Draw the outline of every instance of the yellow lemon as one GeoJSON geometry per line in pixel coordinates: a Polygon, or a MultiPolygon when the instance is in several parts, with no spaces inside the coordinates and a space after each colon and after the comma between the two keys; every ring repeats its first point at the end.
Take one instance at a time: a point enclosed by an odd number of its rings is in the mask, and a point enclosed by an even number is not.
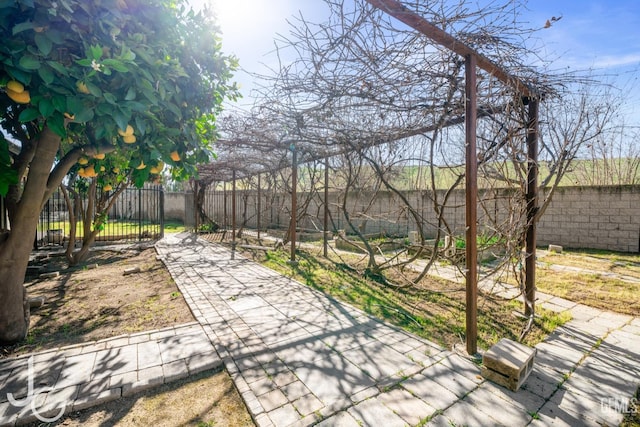
{"type": "Polygon", "coordinates": [[[79,176],[82,177],[86,177],[86,173],[84,168],[79,168],[78,173],[79,176]]]}
{"type": "Polygon", "coordinates": [[[119,167],[115,167],[111,170],[115,173],[118,174],[120,172],[120,168],[119,167]]]}
{"type": "Polygon", "coordinates": [[[13,80],[12,80],[7,83],[7,89],[17,93],[21,93],[24,91],[24,87],[20,82],[13,80]]]}
{"type": "Polygon", "coordinates": [[[174,151],[170,153],[170,158],[174,161],[180,161],[180,156],[177,151],[174,151]]]}
{"type": "Polygon", "coordinates": [[[77,81],[76,86],[79,92],[86,94],[89,94],[90,92],[86,84],[87,83],[85,83],[81,81],[77,81]]]}
{"type": "Polygon", "coordinates": [[[123,137],[123,141],[128,144],[131,144],[136,142],[136,138],[135,135],[127,135],[123,137]]]}
{"type": "Polygon", "coordinates": [[[21,92],[16,92],[12,90],[7,88],[6,91],[7,95],[14,101],[17,103],[21,104],[25,104],[29,102],[30,100],[30,95],[28,91],[24,90],[21,92]]]}
{"type": "Polygon", "coordinates": [[[85,176],[88,177],[96,177],[97,175],[93,165],[90,165],[85,168],[85,176]]]}
{"type": "Polygon", "coordinates": [[[78,164],[83,165],[89,164],[87,163],[89,162],[88,159],[86,157],[80,157],[78,160],[78,164]]]}
{"type": "Polygon", "coordinates": [[[108,184],[103,187],[103,191],[106,192],[110,191],[114,188],[110,185],[108,184]]]}
{"type": "Polygon", "coordinates": [[[100,172],[104,172],[106,169],[106,167],[104,166],[100,166],[100,172]]]}
{"type": "Polygon", "coordinates": [[[97,153],[93,155],[93,158],[99,160],[103,160],[105,157],[106,156],[105,153],[97,153]]]}
{"type": "Polygon", "coordinates": [[[142,160],[139,165],[136,168],[136,169],[141,170],[145,168],[146,166],[142,160]]]}
{"type": "Polygon", "coordinates": [[[126,131],[125,129],[124,131],[118,128],[118,134],[123,137],[133,135],[134,133],[134,129],[131,125],[127,125],[126,131]]]}
{"type": "Polygon", "coordinates": [[[159,162],[157,165],[151,168],[150,167],[150,172],[154,174],[158,174],[161,173],[164,167],[164,163],[163,162],[159,162]]]}

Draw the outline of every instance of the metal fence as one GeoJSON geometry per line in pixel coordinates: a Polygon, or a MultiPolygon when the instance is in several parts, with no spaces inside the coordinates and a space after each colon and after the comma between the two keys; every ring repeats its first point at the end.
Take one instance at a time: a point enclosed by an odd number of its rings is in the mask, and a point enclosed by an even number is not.
{"type": "MultiPolygon", "coordinates": [[[[107,214],[107,220],[104,227],[96,237],[96,242],[128,242],[148,240],[155,240],[163,237],[164,229],[164,194],[162,186],[156,185],[146,185],[143,189],[129,188],[122,192],[107,214]]],[[[55,245],[66,246],[71,225],[70,220],[69,209],[61,191],[57,190],[47,202],[41,212],[34,243],[34,249],[55,245]]],[[[75,199],[71,200],[73,212],[78,221],[76,225],[76,244],[81,244],[84,232],[82,212],[87,208],[87,195],[79,195],[81,209],[77,209],[75,199]]],[[[73,198],[72,194],[68,195],[73,198]]]]}

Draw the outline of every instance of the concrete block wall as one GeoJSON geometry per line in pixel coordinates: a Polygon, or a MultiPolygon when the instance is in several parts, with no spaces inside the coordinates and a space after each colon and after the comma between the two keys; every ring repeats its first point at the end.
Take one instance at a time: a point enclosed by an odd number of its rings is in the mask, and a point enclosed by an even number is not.
{"type": "Polygon", "coordinates": [[[603,186],[601,187],[562,187],[557,189],[549,206],[538,225],[538,245],[558,244],[566,247],[602,249],[626,252],[640,252],[640,186],[603,186]]]}
{"type": "MultiPolygon", "coordinates": [[[[557,189],[550,204],[538,225],[538,245],[558,244],[567,247],[601,249],[629,252],[639,252],[640,230],[640,186],[605,187],[562,187],[557,189]]],[[[405,235],[416,227],[398,195],[388,192],[381,192],[376,195],[362,191],[349,200],[348,205],[354,223],[365,233],[385,233],[395,235],[405,235]]],[[[286,194],[263,194],[261,202],[261,227],[266,228],[286,228],[289,223],[290,195],[286,194]]],[[[499,220],[508,220],[506,207],[514,193],[507,190],[486,190],[479,193],[482,203],[478,208],[478,218],[481,225],[486,211],[499,220]]],[[[424,217],[423,231],[428,238],[436,234],[437,220],[433,207],[434,193],[427,191],[410,191],[402,194],[424,217]]],[[[179,193],[165,193],[165,214],[167,219],[183,219],[191,224],[193,216],[193,198],[191,194],[179,193]],[[185,214],[185,205],[190,212],[185,214]]],[[[464,189],[451,193],[445,213],[446,220],[454,235],[463,235],[465,228],[465,198],[464,189]]],[[[257,190],[237,193],[237,223],[242,224],[244,206],[247,206],[247,223],[249,227],[257,227],[257,190]]],[[[221,224],[231,224],[231,191],[226,194],[226,216],[224,212],[224,195],[220,192],[214,194],[213,200],[205,206],[207,213],[221,224]]],[[[299,226],[305,229],[316,229],[322,226],[323,202],[316,197],[309,204],[308,210],[309,216],[301,219],[299,226]]],[[[329,202],[332,218],[337,229],[347,229],[348,227],[340,208],[341,202],[337,193],[329,193],[329,202]]],[[[441,203],[445,193],[440,192],[436,196],[441,203]]],[[[305,196],[301,193],[298,198],[298,204],[305,196]]],[[[541,203],[546,195],[541,194],[541,203]]]]}

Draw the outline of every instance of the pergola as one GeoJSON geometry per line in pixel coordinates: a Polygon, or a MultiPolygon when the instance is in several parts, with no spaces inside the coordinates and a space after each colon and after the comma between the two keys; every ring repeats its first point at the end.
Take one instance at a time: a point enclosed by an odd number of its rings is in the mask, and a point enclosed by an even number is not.
{"type": "MultiPolygon", "coordinates": [[[[502,67],[407,8],[396,0],[365,0],[371,5],[407,25],[438,44],[464,58],[465,76],[465,113],[461,116],[450,118],[444,126],[464,123],[465,127],[466,263],[465,269],[466,293],[466,349],[469,354],[477,354],[477,304],[478,258],[477,235],[478,161],[476,145],[476,125],[478,118],[495,113],[500,107],[479,106],[477,101],[476,84],[477,68],[483,70],[519,94],[527,108],[528,119],[526,136],[527,152],[526,217],[527,223],[525,245],[525,315],[529,317],[534,315],[535,288],[536,230],[535,219],[538,207],[537,183],[538,179],[538,105],[540,96],[536,89],[517,76],[511,74],[502,67]]],[[[221,145],[239,150],[246,146],[257,153],[253,162],[244,160],[244,165],[251,164],[254,170],[246,167],[240,173],[245,175],[258,174],[263,171],[292,167],[291,219],[289,233],[291,245],[291,261],[295,262],[297,220],[296,215],[296,196],[297,170],[299,147],[291,143],[292,160],[290,165],[285,154],[275,159],[272,155],[272,142],[265,142],[264,147],[257,147],[243,140],[220,141],[221,145]]],[[[203,165],[200,169],[200,175],[213,180],[232,180],[233,245],[235,249],[235,207],[236,181],[239,171],[237,158],[232,155],[225,161],[220,160],[211,165],[203,165]]],[[[325,202],[327,199],[328,157],[338,153],[346,147],[322,146],[307,149],[304,161],[320,160],[325,159],[325,202]]],[[[431,130],[434,125],[428,125],[423,128],[408,130],[403,138],[431,130]]],[[[327,248],[327,203],[325,203],[324,225],[325,237],[325,257],[327,248]]],[[[388,143],[383,134],[369,143],[372,145],[388,143]]],[[[278,143],[286,145],[286,140],[278,143]]]]}
{"type": "Polygon", "coordinates": [[[409,10],[396,0],[365,0],[370,4],[401,21],[432,40],[463,57],[465,61],[465,83],[466,106],[465,123],[466,167],[465,171],[466,185],[466,347],[468,354],[475,354],[477,350],[477,279],[478,275],[477,256],[477,199],[478,195],[476,137],[477,107],[476,84],[476,68],[481,68],[509,86],[517,90],[528,103],[528,116],[527,144],[528,160],[527,199],[527,217],[525,281],[525,316],[534,316],[535,286],[536,232],[535,218],[538,204],[537,184],[538,170],[538,94],[517,76],[513,76],[499,66],[415,13],[409,10]]]}

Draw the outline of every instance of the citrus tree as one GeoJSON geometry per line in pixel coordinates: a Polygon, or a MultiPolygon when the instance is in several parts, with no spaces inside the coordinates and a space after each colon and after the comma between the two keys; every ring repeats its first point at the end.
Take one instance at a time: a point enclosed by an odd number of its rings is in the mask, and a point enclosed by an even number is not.
{"type": "Polygon", "coordinates": [[[223,100],[237,96],[236,86],[230,80],[237,61],[222,53],[219,35],[212,16],[205,11],[195,13],[179,0],[0,0],[0,127],[0,194],[5,196],[11,230],[2,230],[0,239],[0,341],[11,342],[24,338],[28,330],[29,310],[23,282],[41,208],[71,170],[88,179],[115,187],[118,173],[114,173],[110,156],[128,161],[118,166],[138,187],[154,176],[160,162],[170,167],[174,178],[185,178],[196,173],[196,165],[210,159],[212,142],[216,137],[215,119],[223,100]]]}

